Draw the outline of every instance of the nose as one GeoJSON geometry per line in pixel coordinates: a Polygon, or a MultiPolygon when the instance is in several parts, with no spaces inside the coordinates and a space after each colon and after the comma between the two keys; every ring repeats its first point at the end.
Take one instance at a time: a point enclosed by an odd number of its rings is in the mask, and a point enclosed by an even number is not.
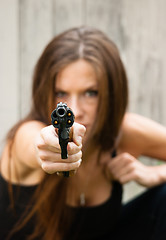
{"type": "Polygon", "coordinates": [[[81,101],[80,101],[78,96],[74,95],[75,96],[71,96],[69,100],[68,106],[70,107],[73,112],[75,116],[75,120],[76,122],[81,120],[81,119],[83,115],[83,110],[82,106],[81,101]]]}

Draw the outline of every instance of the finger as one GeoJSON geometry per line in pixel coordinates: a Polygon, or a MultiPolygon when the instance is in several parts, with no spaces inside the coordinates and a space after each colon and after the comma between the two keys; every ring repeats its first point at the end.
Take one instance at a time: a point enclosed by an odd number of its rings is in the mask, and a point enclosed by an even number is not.
{"type": "Polygon", "coordinates": [[[70,163],[56,163],[44,161],[42,164],[42,166],[41,166],[44,171],[50,174],[61,171],[68,171],[75,170],[79,167],[81,163],[81,159],[76,162],[70,163]]]}
{"type": "Polygon", "coordinates": [[[125,153],[118,155],[118,156],[110,161],[109,165],[109,169],[114,172],[118,172],[122,169],[136,161],[136,159],[131,155],[127,153],[125,153]]]}
{"type": "Polygon", "coordinates": [[[73,142],[69,142],[67,147],[68,153],[68,155],[70,155],[78,153],[80,150],[81,152],[82,146],[82,144],[78,145],[77,145],[73,142]]]}
{"type": "Polygon", "coordinates": [[[74,123],[72,130],[73,132],[73,137],[72,135],[73,141],[74,143],[79,146],[80,145],[82,144],[82,140],[85,134],[86,130],[86,128],[82,125],[78,123],[74,123]]]}
{"type": "Polygon", "coordinates": [[[40,133],[42,140],[41,138],[38,146],[40,148],[49,150],[54,152],[58,152],[60,153],[61,151],[59,143],[59,139],[54,127],[52,125],[48,126],[42,129],[40,133]]]}
{"type": "Polygon", "coordinates": [[[131,163],[119,169],[117,170],[119,171],[115,171],[115,168],[113,171],[112,169],[110,170],[114,177],[119,178],[121,178],[119,177],[127,174],[133,171],[135,171],[135,166],[136,168],[135,163],[131,163]]]}
{"type": "Polygon", "coordinates": [[[132,171],[128,173],[121,176],[120,176],[118,180],[120,181],[120,183],[124,184],[130,182],[131,181],[135,181],[136,179],[136,173],[132,171]]]}
{"type": "Polygon", "coordinates": [[[77,153],[70,155],[69,154],[67,159],[63,159],[61,158],[61,154],[52,152],[47,150],[39,150],[39,154],[38,154],[40,159],[42,160],[40,161],[48,161],[56,163],[62,163],[60,162],[66,163],[70,163],[75,162],[82,158],[82,151],[80,151],[77,153]]]}

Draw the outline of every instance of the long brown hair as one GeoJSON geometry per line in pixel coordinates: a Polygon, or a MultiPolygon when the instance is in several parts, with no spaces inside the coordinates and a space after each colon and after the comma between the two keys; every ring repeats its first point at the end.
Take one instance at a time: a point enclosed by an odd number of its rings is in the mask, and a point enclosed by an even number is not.
{"type": "MultiPolygon", "coordinates": [[[[95,145],[99,146],[103,151],[113,149],[118,135],[124,114],[126,110],[128,99],[128,94],[127,79],[123,64],[116,46],[105,34],[98,30],[90,27],[80,27],[71,29],[55,37],[45,48],[36,65],[33,77],[32,100],[32,105],[31,110],[27,117],[10,131],[8,135],[8,140],[14,141],[15,134],[19,126],[24,122],[30,120],[38,120],[50,125],[50,116],[52,111],[55,107],[55,83],[57,74],[67,65],[79,59],[84,59],[92,64],[96,72],[99,85],[99,104],[96,118],[90,140],[90,146],[95,145]]],[[[54,175],[46,175],[44,180],[39,185],[33,197],[34,203],[32,210],[22,225],[28,221],[34,214],[37,218],[36,227],[34,232],[30,239],[34,239],[38,236],[44,236],[39,239],[47,239],[51,240],[56,238],[57,240],[62,238],[69,225],[67,223],[70,219],[70,215],[64,211],[65,207],[65,200],[67,184],[66,179],[61,179],[54,175]]]]}

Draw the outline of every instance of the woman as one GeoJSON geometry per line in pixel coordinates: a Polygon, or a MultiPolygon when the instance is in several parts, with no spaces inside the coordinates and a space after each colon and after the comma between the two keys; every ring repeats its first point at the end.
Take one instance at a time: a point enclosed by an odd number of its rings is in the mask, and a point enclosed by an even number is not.
{"type": "Polygon", "coordinates": [[[5,239],[92,239],[119,239],[124,238],[133,239],[133,233],[128,225],[136,219],[132,229],[138,231],[137,223],[141,211],[149,224],[146,237],[144,227],[141,232],[141,239],[151,239],[158,231],[162,231],[162,227],[154,228],[154,221],[149,221],[148,215],[162,212],[154,206],[160,206],[164,199],[164,185],[153,189],[136,202],[121,208],[122,189],[121,185],[133,180],[142,185],[148,187],[158,186],[166,181],[165,166],[145,166],[137,160],[137,156],[144,155],[166,160],[166,129],[158,124],[137,115],[126,113],[128,98],[127,77],[117,49],[114,43],[101,32],[95,29],[87,27],[81,27],[69,30],[54,38],[47,46],[38,61],[33,75],[32,107],[28,116],[20,122],[8,133],[6,145],[2,155],[1,164],[1,217],[3,221],[1,228],[1,236],[5,239]],[[68,159],[62,160],[57,132],[51,124],[50,117],[53,110],[58,102],[64,102],[73,110],[75,117],[75,122],[71,130],[68,146],[68,159]],[[75,175],[69,178],[60,177],[60,171],[75,171],[75,175]]]}

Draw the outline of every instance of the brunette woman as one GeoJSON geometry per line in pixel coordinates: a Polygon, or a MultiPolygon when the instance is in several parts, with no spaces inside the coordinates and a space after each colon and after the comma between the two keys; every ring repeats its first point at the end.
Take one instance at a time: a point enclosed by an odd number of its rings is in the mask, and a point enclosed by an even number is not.
{"type": "Polygon", "coordinates": [[[137,158],[142,155],[160,159],[166,160],[166,129],[160,125],[139,115],[126,113],[128,98],[127,78],[124,67],[115,44],[100,31],[89,27],[81,27],[69,30],[55,37],[45,48],[36,65],[33,78],[32,105],[30,113],[9,132],[1,160],[0,195],[0,212],[1,224],[0,231],[1,239],[42,239],[46,240],[79,239],[92,240],[105,239],[161,239],[163,235],[166,239],[165,224],[166,197],[165,185],[161,185],[166,181],[166,166],[146,166],[139,162],[137,158]],[[61,159],[61,152],[57,133],[51,123],[50,114],[59,102],[64,102],[73,110],[75,117],[75,122],[71,131],[71,140],[68,144],[68,160],[61,159]],[[135,181],[140,184],[151,189],[140,197],[125,206],[121,205],[122,195],[122,185],[131,181],[135,181]],[[60,171],[70,171],[75,169],[75,175],[69,178],[58,176],[60,171]]]}

